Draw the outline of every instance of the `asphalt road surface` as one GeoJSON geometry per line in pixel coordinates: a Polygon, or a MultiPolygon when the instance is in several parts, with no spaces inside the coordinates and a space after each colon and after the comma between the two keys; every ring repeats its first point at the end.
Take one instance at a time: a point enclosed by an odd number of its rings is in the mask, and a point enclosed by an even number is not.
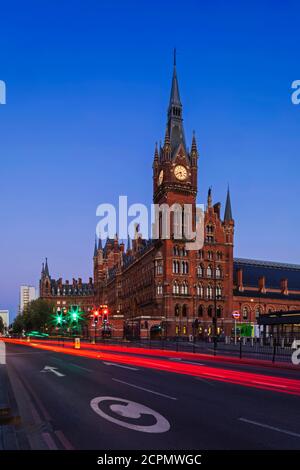
{"type": "MultiPolygon", "coordinates": [[[[100,357],[96,359],[38,349],[22,345],[6,344],[7,370],[18,408],[22,426],[32,449],[92,449],[103,450],[126,449],[165,449],[192,449],[196,450],[223,449],[300,449],[300,396],[229,383],[136,365],[105,361],[100,357]]],[[[298,371],[277,371],[260,368],[251,368],[252,372],[300,379],[298,371]]],[[[215,362],[213,367],[229,371],[243,368],[249,372],[249,367],[219,364],[215,362]]]]}

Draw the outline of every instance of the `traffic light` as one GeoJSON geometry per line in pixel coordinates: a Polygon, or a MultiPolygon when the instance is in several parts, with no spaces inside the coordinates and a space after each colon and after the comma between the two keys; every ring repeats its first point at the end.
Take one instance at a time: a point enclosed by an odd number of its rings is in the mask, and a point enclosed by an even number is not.
{"type": "Polygon", "coordinates": [[[94,323],[97,324],[98,322],[99,316],[99,312],[98,310],[94,310],[93,312],[94,318],[94,323]]]}
{"type": "Polygon", "coordinates": [[[80,311],[79,306],[75,305],[73,305],[70,310],[69,313],[71,321],[76,322],[80,319],[80,311]]]}

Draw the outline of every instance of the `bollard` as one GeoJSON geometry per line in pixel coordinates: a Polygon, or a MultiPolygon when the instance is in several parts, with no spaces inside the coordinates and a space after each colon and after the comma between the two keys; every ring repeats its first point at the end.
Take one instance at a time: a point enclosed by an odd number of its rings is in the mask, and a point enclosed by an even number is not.
{"type": "Polygon", "coordinates": [[[75,338],[74,344],[74,348],[76,349],[80,349],[80,338],[75,338]]]}
{"type": "Polygon", "coordinates": [[[255,346],[254,345],[254,339],[255,338],[251,337],[251,347],[255,346]]]}
{"type": "Polygon", "coordinates": [[[30,342],[30,336],[27,336],[27,342],[30,342]]]}

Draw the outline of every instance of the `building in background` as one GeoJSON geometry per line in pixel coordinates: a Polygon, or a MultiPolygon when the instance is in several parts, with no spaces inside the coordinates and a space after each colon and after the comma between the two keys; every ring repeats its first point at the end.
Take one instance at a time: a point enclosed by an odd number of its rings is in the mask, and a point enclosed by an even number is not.
{"type": "Polygon", "coordinates": [[[32,286],[26,285],[22,285],[20,288],[20,298],[19,309],[19,313],[23,313],[24,309],[28,303],[37,298],[37,295],[36,288],[32,286]]]}
{"type": "MultiPolygon", "coordinates": [[[[80,278],[71,282],[51,279],[47,261],[43,264],[40,282],[40,296],[55,303],[58,308],[68,308],[72,305],[77,305],[88,315],[101,304],[108,305],[110,322],[113,337],[147,338],[152,337],[178,337],[187,338],[191,335],[206,338],[214,335],[229,336],[237,329],[233,314],[238,315],[238,329],[253,337],[260,315],[278,311],[300,310],[300,266],[233,258],[234,227],[229,188],[223,212],[220,202],[213,202],[213,194],[209,188],[204,212],[205,228],[205,241],[202,249],[185,250],[185,240],[175,237],[183,221],[173,215],[170,226],[171,239],[145,240],[137,230],[133,240],[128,239],[127,246],[116,236],[112,239],[107,239],[103,245],[101,240],[95,243],[93,261],[95,277],[84,284],[80,278]]],[[[180,96],[175,61],[164,141],[162,145],[156,145],[152,165],[153,197],[153,202],[160,205],[167,204],[169,208],[174,204],[180,205],[191,204],[194,230],[198,184],[198,164],[199,156],[194,133],[190,147],[186,143],[183,121],[183,108],[180,96]]],[[[291,331],[298,331],[296,325],[291,331]]],[[[96,325],[101,328],[101,321],[96,325]]]]}
{"type": "Polygon", "coordinates": [[[9,310],[0,310],[0,316],[3,320],[4,326],[6,328],[8,328],[9,324],[9,310]]]}

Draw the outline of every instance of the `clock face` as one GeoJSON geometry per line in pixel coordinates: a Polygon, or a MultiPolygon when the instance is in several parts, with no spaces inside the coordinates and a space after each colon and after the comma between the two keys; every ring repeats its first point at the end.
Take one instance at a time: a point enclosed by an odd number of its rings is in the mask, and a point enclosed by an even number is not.
{"type": "Polygon", "coordinates": [[[182,181],[186,180],[187,176],[187,170],[184,166],[180,165],[177,165],[174,170],[175,177],[179,180],[182,181]]]}
{"type": "Polygon", "coordinates": [[[164,174],[162,169],[159,174],[158,180],[158,184],[161,185],[163,181],[163,178],[164,174]]]}

